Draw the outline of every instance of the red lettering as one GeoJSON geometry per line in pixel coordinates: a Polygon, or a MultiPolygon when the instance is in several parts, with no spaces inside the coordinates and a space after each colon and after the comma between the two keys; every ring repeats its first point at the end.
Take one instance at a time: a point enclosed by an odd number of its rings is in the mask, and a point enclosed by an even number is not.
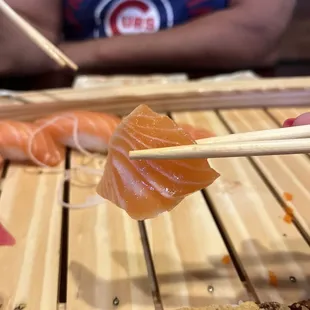
{"type": "Polygon", "coordinates": [[[155,27],[154,19],[152,18],[146,18],[130,16],[123,16],[121,19],[121,21],[122,27],[126,29],[133,28],[137,30],[141,30],[144,29],[150,31],[154,31],[155,27]]]}
{"type": "Polygon", "coordinates": [[[141,29],[142,27],[142,23],[143,21],[141,17],[136,17],[135,20],[134,25],[135,29],[141,29]]]}
{"type": "Polygon", "coordinates": [[[122,25],[124,28],[128,28],[132,27],[132,26],[134,23],[134,18],[132,17],[127,16],[123,16],[122,19],[122,25]]]}
{"type": "Polygon", "coordinates": [[[147,18],[146,21],[146,29],[149,31],[154,31],[155,27],[154,23],[154,19],[152,18],[147,18]]]}

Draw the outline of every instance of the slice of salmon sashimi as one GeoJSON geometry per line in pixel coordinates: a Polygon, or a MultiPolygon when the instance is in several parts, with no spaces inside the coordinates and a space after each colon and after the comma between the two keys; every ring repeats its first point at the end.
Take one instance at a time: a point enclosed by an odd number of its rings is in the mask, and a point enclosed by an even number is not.
{"type": "Polygon", "coordinates": [[[189,124],[185,124],[179,123],[178,126],[180,127],[188,133],[189,133],[194,140],[204,139],[207,138],[214,137],[215,135],[214,133],[204,128],[199,127],[195,127],[189,124]]]}
{"type": "Polygon", "coordinates": [[[126,211],[131,218],[138,220],[153,218],[166,211],[170,211],[182,201],[187,195],[211,185],[220,175],[210,167],[207,159],[149,160],[129,160],[129,151],[144,149],[196,144],[190,134],[185,131],[172,120],[166,116],[159,115],[145,105],[140,105],[119,124],[110,141],[107,160],[103,176],[97,187],[97,193],[104,198],[126,211]]]}

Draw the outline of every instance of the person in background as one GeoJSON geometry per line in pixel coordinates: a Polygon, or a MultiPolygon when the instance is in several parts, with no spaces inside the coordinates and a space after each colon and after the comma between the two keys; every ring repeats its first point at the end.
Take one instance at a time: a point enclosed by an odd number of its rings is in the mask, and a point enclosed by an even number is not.
{"type": "MultiPolygon", "coordinates": [[[[45,36],[55,44],[84,71],[96,68],[102,71],[123,69],[134,70],[160,67],[171,70],[212,69],[226,70],[271,65],[276,61],[278,44],[290,21],[296,0],[124,0],[5,0],[9,5],[30,22],[45,36]]],[[[27,38],[0,12],[0,76],[39,73],[60,69],[48,57],[27,38]]]]}
{"type": "Polygon", "coordinates": [[[283,123],[283,127],[302,126],[303,125],[310,125],[310,112],[308,112],[303,114],[302,114],[296,118],[290,118],[288,119],[283,123]]]}

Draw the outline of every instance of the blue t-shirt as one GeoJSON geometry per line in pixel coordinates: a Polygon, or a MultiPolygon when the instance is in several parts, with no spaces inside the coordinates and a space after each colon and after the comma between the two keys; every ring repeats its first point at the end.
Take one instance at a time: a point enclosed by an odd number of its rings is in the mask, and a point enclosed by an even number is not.
{"type": "Polygon", "coordinates": [[[81,40],[102,37],[109,37],[119,35],[125,35],[141,33],[150,33],[159,31],[160,29],[169,28],[186,22],[191,19],[218,10],[226,9],[229,0],[64,0],[64,32],[66,40],[81,40]]]}

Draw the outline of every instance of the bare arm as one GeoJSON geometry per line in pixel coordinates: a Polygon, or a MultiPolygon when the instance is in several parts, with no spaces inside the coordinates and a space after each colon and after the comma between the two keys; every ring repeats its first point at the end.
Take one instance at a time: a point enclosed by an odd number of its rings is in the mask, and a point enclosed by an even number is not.
{"type": "MultiPolygon", "coordinates": [[[[13,74],[20,74],[44,71],[48,68],[53,67],[53,62],[22,33],[8,18],[7,19],[0,10],[0,75],[13,74]]],[[[44,35],[53,42],[57,42],[60,32],[61,21],[60,10],[60,0],[6,0],[7,3],[34,26],[44,35]]]]}
{"type": "Polygon", "coordinates": [[[176,66],[186,69],[195,68],[224,68],[249,67],[267,63],[276,51],[278,42],[290,21],[296,0],[233,0],[231,8],[188,22],[189,23],[153,34],[144,34],[132,36],[123,36],[76,43],[62,43],[61,47],[82,69],[95,68],[107,69],[112,68],[145,68],[159,65],[172,68],[176,66]]]}

